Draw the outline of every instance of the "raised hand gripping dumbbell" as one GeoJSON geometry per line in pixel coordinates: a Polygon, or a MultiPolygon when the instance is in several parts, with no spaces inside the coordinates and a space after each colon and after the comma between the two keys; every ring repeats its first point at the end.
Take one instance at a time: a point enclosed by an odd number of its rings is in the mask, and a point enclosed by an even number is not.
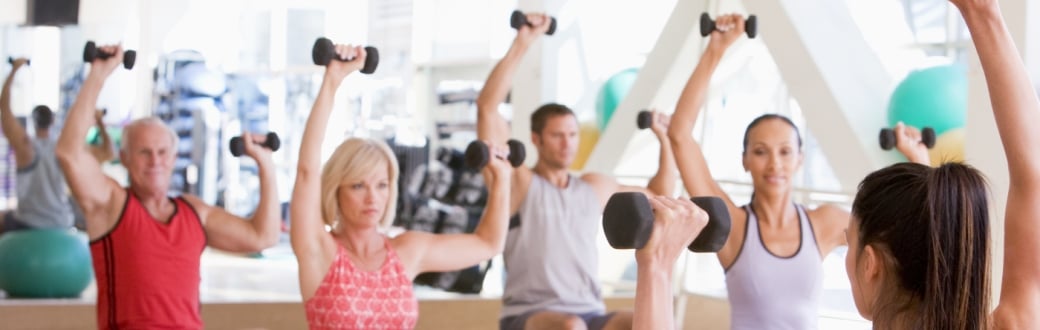
{"type": "MultiPolygon", "coordinates": [[[[884,128],[880,130],[879,141],[880,147],[884,150],[890,150],[894,148],[898,141],[894,130],[890,128],[884,128]]],[[[929,149],[933,148],[936,142],[936,134],[933,128],[929,127],[924,127],[921,131],[921,142],[929,149]]]]}
{"type": "MultiPolygon", "coordinates": [[[[620,192],[612,195],[608,201],[603,213],[603,228],[609,244],[616,249],[641,249],[648,241],[653,228],[654,214],[648,199],[644,193],[638,192],[620,192]]],[[[731,224],[730,214],[725,203],[718,197],[711,196],[707,197],[691,197],[692,202],[705,211],[709,216],[708,224],[688,247],[691,252],[718,252],[725,244],[729,235],[731,224]]]]}
{"type": "MultiPolygon", "coordinates": [[[[354,58],[342,58],[337,55],[335,48],[335,44],[328,38],[321,37],[316,40],[312,49],[312,59],[315,65],[327,66],[333,59],[341,61],[352,61],[354,58]]],[[[364,47],[366,53],[366,57],[364,65],[360,72],[366,74],[371,74],[375,72],[379,62],[379,55],[378,51],[375,47],[368,46],[364,47]]]]}
{"type": "MultiPolygon", "coordinates": [[[[700,32],[703,38],[710,35],[712,31],[716,30],[716,22],[705,11],[700,17],[700,32]]],[[[753,15],[749,15],[745,21],[745,32],[749,38],[755,38],[757,35],[757,16],[753,15]]]]}
{"type": "MultiPolygon", "coordinates": [[[[233,156],[238,157],[244,154],[245,148],[243,139],[240,136],[231,138],[229,144],[229,148],[233,156]]],[[[274,132],[268,132],[266,138],[261,145],[266,147],[272,151],[277,151],[280,147],[280,139],[278,135],[274,132]]]]}
{"type": "MultiPolygon", "coordinates": [[[[481,169],[488,164],[491,156],[488,146],[483,142],[478,140],[470,143],[466,149],[464,157],[466,166],[475,169],[481,169]]],[[[513,167],[517,167],[523,164],[526,156],[526,151],[523,143],[514,139],[510,139],[507,143],[509,148],[508,160],[513,167]]]]}
{"type": "MultiPolygon", "coordinates": [[[[15,59],[12,57],[8,57],[8,63],[12,65],[14,64],[15,59]]],[[[25,65],[31,65],[31,60],[26,59],[25,65]]]]}
{"type": "MultiPolygon", "coordinates": [[[[96,44],[92,41],[88,41],[84,47],[83,58],[84,62],[91,63],[96,59],[106,59],[116,55],[114,54],[106,53],[97,48],[96,44]]],[[[125,50],[123,56],[123,65],[125,69],[131,69],[134,67],[136,59],[136,51],[132,50],[125,50]]]]}
{"type": "MultiPolygon", "coordinates": [[[[510,26],[515,29],[519,30],[522,25],[533,26],[527,21],[526,14],[518,10],[514,10],[511,15],[510,22],[510,26]]],[[[545,33],[548,35],[553,35],[556,29],[557,23],[555,17],[550,17],[550,25],[548,29],[545,33]]]]}

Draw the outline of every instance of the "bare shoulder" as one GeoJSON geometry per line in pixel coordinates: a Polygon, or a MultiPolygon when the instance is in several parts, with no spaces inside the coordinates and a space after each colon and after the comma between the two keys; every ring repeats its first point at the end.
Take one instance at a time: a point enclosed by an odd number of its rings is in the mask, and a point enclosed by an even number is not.
{"type": "Polygon", "coordinates": [[[390,239],[391,246],[398,256],[408,262],[413,262],[428,246],[436,234],[425,232],[409,230],[402,233],[390,239]]]}
{"type": "Polygon", "coordinates": [[[844,227],[848,224],[851,214],[846,210],[840,206],[832,204],[823,204],[812,210],[807,210],[807,213],[814,224],[829,225],[844,227]]]}
{"type": "Polygon", "coordinates": [[[202,200],[198,197],[194,195],[190,194],[182,194],[180,197],[191,206],[196,213],[200,219],[204,223],[210,214],[215,208],[202,200]]]}
{"type": "Polygon", "coordinates": [[[617,181],[614,177],[601,173],[595,172],[589,172],[581,175],[580,179],[592,186],[598,191],[602,191],[613,192],[619,189],[617,181]]]}

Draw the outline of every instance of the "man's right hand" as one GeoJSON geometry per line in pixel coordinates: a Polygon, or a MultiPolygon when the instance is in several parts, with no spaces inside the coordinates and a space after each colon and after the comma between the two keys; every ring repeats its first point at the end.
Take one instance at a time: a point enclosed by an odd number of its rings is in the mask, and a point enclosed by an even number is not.
{"type": "Polygon", "coordinates": [[[525,15],[528,23],[520,26],[517,33],[516,41],[528,46],[547,32],[551,25],[551,17],[544,13],[526,13],[525,15]]]}
{"type": "Polygon", "coordinates": [[[735,14],[729,14],[720,16],[716,18],[716,29],[711,34],[708,46],[708,49],[719,52],[720,54],[730,47],[735,41],[745,34],[745,17],[735,14]]]}
{"type": "Polygon", "coordinates": [[[123,46],[116,44],[118,45],[110,45],[98,46],[98,53],[114,54],[110,57],[103,59],[99,56],[91,62],[91,69],[88,78],[95,77],[104,80],[118,67],[123,65],[123,46]]]}

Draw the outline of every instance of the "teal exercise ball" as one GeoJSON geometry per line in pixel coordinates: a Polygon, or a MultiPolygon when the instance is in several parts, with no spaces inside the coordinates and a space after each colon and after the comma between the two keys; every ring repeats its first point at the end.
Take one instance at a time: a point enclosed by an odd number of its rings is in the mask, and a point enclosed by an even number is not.
{"type": "Polygon", "coordinates": [[[888,123],[891,128],[901,121],[908,125],[920,128],[927,127],[933,127],[937,136],[949,130],[964,127],[966,118],[967,86],[966,68],[960,65],[944,65],[913,71],[897,86],[891,96],[888,109],[888,123]]]}
{"type": "Polygon", "coordinates": [[[596,104],[596,109],[597,125],[600,131],[604,131],[618,105],[627,94],[631,88],[636,78],[638,72],[638,68],[631,68],[622,71],[611,76],[603,85],[598,94],[596,104]]]}
{"type": "Polygon", "coordinates": [[[10,298],[78,298],[90,283],[93,276],[91,256],[85,239],[68,230],[52,229],[33,229],[8,232],[0,236],[0,287],[10,298]]]}

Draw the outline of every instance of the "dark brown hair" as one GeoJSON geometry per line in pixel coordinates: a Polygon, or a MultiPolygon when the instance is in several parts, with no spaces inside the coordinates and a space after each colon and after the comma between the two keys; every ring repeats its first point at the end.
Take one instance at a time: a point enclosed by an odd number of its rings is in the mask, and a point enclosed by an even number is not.
{"type": "Polygon", "coordinates": [[[568,115],[576,117],[575,113],[568,107],[557,103],[547,103],[549,104],[542,105],[531,114],[531,130],[533,133],[540,134],[545,127],[547,121],[552,117],[568,115]]]}
{"type": "Polygon", "coordinates": [[[780,120],[788,124],[794,129],[797,139],[799,151],[803,145],[799,130],[792,120],[785,116],[776,114],[764,114],[752,120],[746,128],[743,140],[743,153],[746,153],[749,142],[749,134],[752,129],[761,123],[767,120],[780,120]]]}
{"type": "Polygon", "coordinates": [[[898,324],[918,329],[986,329],[990,301],[988,245],[989,227],[986,182],[977,170],[965,164],[947,163],[937,168],[913,163],[899,163],[871,173],[861,182],[852,207],[852,215],[858,220],[859,248],[872,246],[880,256],[885,269],[882,291],[873,305],[874,322],[882,328],[890,328],[898,324]]]}

